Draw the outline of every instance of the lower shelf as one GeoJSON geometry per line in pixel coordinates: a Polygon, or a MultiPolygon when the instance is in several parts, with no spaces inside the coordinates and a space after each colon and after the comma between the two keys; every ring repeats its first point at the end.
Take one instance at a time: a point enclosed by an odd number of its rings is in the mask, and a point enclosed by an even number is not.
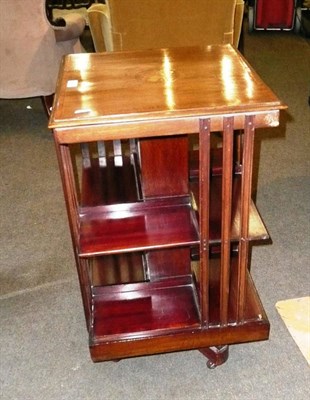
{"type": "MultiPolygon", "coordinates": [[[[93,304],[92,327],[90,331],[90,350],[93,361],[100,361],[167,352],[202,348],[268,339],[269,333],[269,323],[250,275],[247,276],[247,289],[245,307],[244,320],[239,322],[234,319],[235,313],[234,307],[236,295],[233,278],[230,294],[229,321],[228,326],[221,326],[219,319],[219,266],[218,260],[212,260],[210,265],[209,302],[209,323],[206,327],[201,324],[199,309],[198,293],[195,282],[191,275],[167,278],[152,282],[147,281],[134,283],[93,287],[93,304]]],[[[233,261],[232,268],[232,274],[235,267],[233,261]]]]}
{"type": "Polygon", "coordinates": [[[200,326],[200,319],[198,308],[195,288],[191,276],[184,276],[166,279],[155,282],[146,282],[123,285],[116,285],[108,287],[97,287],[93,289],[93,310],[93,325],[91,335],[92,343],[96,343],[104,340],[110,340],[135,338],[142,336],[181,329],[186,329],[200,326]]]}

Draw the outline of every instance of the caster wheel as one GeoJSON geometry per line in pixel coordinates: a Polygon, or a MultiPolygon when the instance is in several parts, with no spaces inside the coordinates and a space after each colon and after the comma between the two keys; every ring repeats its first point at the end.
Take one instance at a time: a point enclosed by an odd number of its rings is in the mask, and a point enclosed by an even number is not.
{"type": "Polygon", "coordinates": [[[216,368],[217,365],[211,361],[209,361],[211,360],[207,361],[207,365],[208,369],[212,369],[211,370],[216,368]]]}

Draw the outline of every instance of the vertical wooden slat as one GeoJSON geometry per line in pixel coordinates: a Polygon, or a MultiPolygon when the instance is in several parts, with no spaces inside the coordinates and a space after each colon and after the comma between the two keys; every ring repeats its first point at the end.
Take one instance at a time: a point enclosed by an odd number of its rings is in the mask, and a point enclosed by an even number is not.
{"type": "Polygon", "coordinates": [[[199,215],[200,237],[200,296],[201,318],[201,322],[203,326],[207,326],[209,322],[209,243],[209,213],[210,191],[210,159],[211,119],[209,118],[199,120],[199,215]]]}
{"type": "Polygon", "coordinates": [[[123,162],[122,149],[121,141],[119,140],[115,140],[113,141],[114,159],[114,165],[117,166],[123,166],[123,162]]]}
{"type": "Polygon", "coordinates": [[[54,134],[56,150],[65,198],[73,246],[81,292],[86,321],[87,329],[90,327],[90,303],[88,289],[88,276],[85,271],[85,265],[82,264],[77,254],[79,243],[79,204],[77,194],[75,178],[69,145],[59,143],[57,139],[57,132],[54,130],[54,134]]]}
{"type": "Polygon", "coordinates": [[[97,144],[98,153],[99,163],[100,167],[106,167],[107,165],[107,161],[106,150],[104,141],[98,141],[97,144]]]}
{"type": "Polygon", "coordinates": [[[222,326],[226,326],[228,322],[229,287],[230,279],[231,244],[230,240],[231,232],[232,195],[233,169],[233,152],[234,130],[234,121],[233,117],[225,117],[223,120],[223,158],[222,191],[221,231],[221,262],[220,266],[221,270],[220,277],[220,321],[222,326]]]}
{"type": "Polygon", "coordinates": [[[59,164],[65,197],[69,220],[72,238],[76,247],[78,245],[79,231],[78,220],[79,222],[79,205],[77,195],[77,191],[71,156],[70,149],[68,145],[60,145],[56,144],[56,150],[60,161],[59,164]]]}
{"type": "Polygon", "coordinates": [[[236,316],[237,322],[242,323],[244,320],[244,310],[246,299],[247,268],[249,248],[249,214],[251,198],[252,184],[253,155],[254,147],[254,135],[255,131],[254,116],[245,116],[244,141],[242,163],[242,177],[240,203],[240,239],[238,257],[238,267],[237,308],[236,306],[237,314],[236,316]]]}
{"type": "Polygon", "coordinates": [[[81,288],[81,292],[82,298],[85,314],[87,329],[90,330],[93,324],[91,309],[92,309],[92,305],[91,282],[91,269],[89,263],[89,259],[78,258],[78,275],[80,283],[81,288]]]}
{"type": "Polygon", "coordinates": [[[131,154],[135,153],[137,150],[137,144],[135,139],[131,139],[129,140],[130,154],[131,154]]]}
{"type": "Polygon", "coordinates": [[[80,144],[82,156],[83,167],[86,168],[90,168],[91,166],[91,161],[90,156],[89,147],[88,143],[82,143],[80,144]]]}
{"type": "Polygon", "coordinates": [[[242,163],[242,158],[243,134],[244,133],[240,130],[234,132],[234,158],[235,166],[237,166],[237,170],[239,170],[242,163]]]}

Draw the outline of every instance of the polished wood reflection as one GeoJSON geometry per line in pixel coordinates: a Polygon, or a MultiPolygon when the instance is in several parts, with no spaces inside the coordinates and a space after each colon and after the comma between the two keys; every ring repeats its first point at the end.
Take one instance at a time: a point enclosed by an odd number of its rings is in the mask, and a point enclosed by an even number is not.
{"type": "Polygon", "coordinates": [[[134,52],[125,52],[71,55],[66,57],[59,78],[55,104],[50,122],[50,128],[112,122],[115,123],[140,121],[147,118],[160,119],[187,117],[208,114],[217,114],[245,112],[265,110],[277,110],[283,106],[275,95],[262,81],[231,45],[223,46],[191,47],[134,52]]]}

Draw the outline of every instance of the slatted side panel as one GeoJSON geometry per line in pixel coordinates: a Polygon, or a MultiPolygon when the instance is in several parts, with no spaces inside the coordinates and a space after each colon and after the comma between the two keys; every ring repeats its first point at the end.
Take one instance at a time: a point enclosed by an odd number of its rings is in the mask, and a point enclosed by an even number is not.
{"type": "Polygon", "coordinates": [[[212,176],[211,171],[212,165],[211,146],[213,131],[211,134],[211,119],[206,118],[200,121],[199,145],[199,212],[200,238],[200,299],[202,322],[204,326],[219,325],[224,327],[232,323],[242,324],[245,319],[245,310],[247,298],[247,272],[249,260],[249,247],[250,239],[249,230],[254,140],[254,116],[246,116],[244,124],[244,130],[240,137],[240,131],[236,131],[234,124],[234,117],[223,117],[222,134],[222,172],[221,177],[220,218],[221,223],[220,232],[221,241],[220,250],[217,261],[213,260],[214,256],[210,252],[209,244],[212,227],[212,221],[210,211],[210,199],[212,195],[212,176]],[[239,238],[237,246],[232,247],[232,224],[234,212],[234,194],[235,188],[234,177],[236,173],[241,181],[240,208],[240,224],[237,234],[239,238]],[[236,161],[239,165],[238,170],[234,169],[236,161]]]}

